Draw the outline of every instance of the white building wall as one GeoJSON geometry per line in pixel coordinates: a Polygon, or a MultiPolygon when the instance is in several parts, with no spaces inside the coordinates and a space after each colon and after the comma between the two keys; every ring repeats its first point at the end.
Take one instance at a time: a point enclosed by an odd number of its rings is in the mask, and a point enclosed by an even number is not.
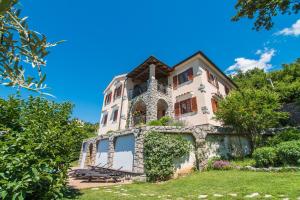
{"type": "Polygon", "coordinates": [[[126,123],[127,114],[128,106],[127,90],[126,83],[126,76],[122,76],[121,78],[115,78],[111,83],[107,89],[105,91],[103,95],[103,104],[102,108],[100,121],[99,124],[100,124],[98,134],[105,134],[110,131],[115,131],[120,129],[125,129],[126,123]],[[121,96],[117,98],[114,100],[113,98],[115,89],[120,86],[121,84],[122,86],[122,91],[121,96]],[[112,92],[112,99],[110,103],[106,105],[105,104],[105,98],[108,93],[112,92]],[[113,121],[113,113],[115,109],[118,109],[118,117],[116,121],[113,121]],[[103,124],[103,120],[104,116],[107,112],[108,113],[108,117],[106,125],[103,124]]]}

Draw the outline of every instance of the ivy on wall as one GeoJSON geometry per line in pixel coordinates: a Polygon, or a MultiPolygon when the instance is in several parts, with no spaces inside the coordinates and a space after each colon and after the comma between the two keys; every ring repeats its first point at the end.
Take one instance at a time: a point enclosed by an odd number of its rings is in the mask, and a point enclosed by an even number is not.
{"type": "Polygon", "coordinates": [[[163,181],[168,179],[172,177],[175,168],[174,163],[175,159],[181,158],[189,153],[191,149],[191,145],[189,141],[184,138],[183,135],[173,134],[166,134],[155,132],[150,132],[146,134],[144,142],[144,161],[145,171],[149,181],[153,182],[154,181],[163,181]]]}

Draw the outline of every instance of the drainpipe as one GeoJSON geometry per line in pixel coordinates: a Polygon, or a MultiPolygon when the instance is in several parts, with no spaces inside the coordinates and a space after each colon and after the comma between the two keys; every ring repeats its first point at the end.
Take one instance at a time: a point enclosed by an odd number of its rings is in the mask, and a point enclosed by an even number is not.
{"type": "Polygon", "coordinates": [[[124,95],[125,88],[128,78],[127,76],[124,82],[124,84],[122,90],[122,96],[121,103],[120,112],[119,121],[118,130],[120,130],[122,117],[122,111],[123,107],[124,95]]]}

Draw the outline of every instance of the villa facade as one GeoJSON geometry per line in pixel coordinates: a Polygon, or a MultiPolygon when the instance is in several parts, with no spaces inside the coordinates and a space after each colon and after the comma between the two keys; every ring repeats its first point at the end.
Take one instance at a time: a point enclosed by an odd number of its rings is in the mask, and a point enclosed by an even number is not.
{"type": "Polygon", "coordinates": [[[202,52],[198,52],[172,67],[171,67],[156,58],[152,56],[128,73],[114,77],[105,90],[100,122],[99,135],[134,127],[141,124],[146,124],[153,120],[159,119],[164,116],[169,116],[175,119],[184,121],[187,126],[192,126],[208,124],[215,125],[220,125],[220,122],[213,119],[214,113],[218,107],[218,101],[226,96],[231,90],[236,88],[235,84],[209,59],[202,53],[202,52]]]}
{"type": "Polygon", "coordinates": [[[144,173],[144,138],[147,133],[153,131],[163,134],[182,134],[193,146],[188,156],[176,163],[176,173],[186,172],[196,168],[201,169],[207,160],[213,156],[232,157],[241,157],[250,154],[250,144],[247,135],[225,130],[218,121],[214,120],[214,114],[218,108],[218,101],[226,96],[232,90],[236,88],[235,84],[211,61],[201,52],[198,52],[172,67],[152,56],[128,73],[114,77],[105,90],[100,122],[100,126],[97,137],[83,141],[79,162],[82,169],[90,165],[103,166],[114,169],[120,169],[131,172],[144,173]],[[148,126],[149,122],[159,119],[164,116],[169,116],[174,119],[184,122],[184,126],[148,126]]]}

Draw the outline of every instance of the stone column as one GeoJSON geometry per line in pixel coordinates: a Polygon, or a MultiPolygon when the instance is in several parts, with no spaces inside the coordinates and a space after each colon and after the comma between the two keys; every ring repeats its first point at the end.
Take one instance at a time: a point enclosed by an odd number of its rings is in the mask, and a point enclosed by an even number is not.
{"type": "Polygon", "coordinates": [[[109,138],[109,142],[108,157],[108,162],[107,164],[108,168],[112,168],[113,164],[114,150],[114,139],[116,139],[112,136],[110,137],[109,138]]]}
{"type": "Polygon", "coordinates": [[[134,132],[135,140],[135,150],[134,155],[133,168],[133,172],[140,173],[144,173],[144,157],[143,153],[144,145],[144,133],[146,132],[138,130],[137,132],[134,132]]]}
{"type": "Polygon", "coordinates": [[[154,64],[150,64],[149,67],[149,80],[152,81],[150,80],[155,79],[155,73],[156,69],[155,71],[156,66],[154,64]]]}
{"type": "Polygon", "coordinates": [[[146,100],[145,102],[147,107],[146,116],[146,122],[147,122],[158,119],[157,118],[157,105],[158,97],[157,84],[157,80],[155,79],[151,79],[150,81],[149,79],[149,83],[146,100]]]}
{"type": "Polygon", "coordinates": [[[206,142],[205,140],[207,133],[203,128],[199,127],[195,127],[193,131],[193,135],[195,138],[195,144],[196,154],[197,166],[199,170],[201,170],[206,167],[207,162],[206,149],[206,142]]]}

